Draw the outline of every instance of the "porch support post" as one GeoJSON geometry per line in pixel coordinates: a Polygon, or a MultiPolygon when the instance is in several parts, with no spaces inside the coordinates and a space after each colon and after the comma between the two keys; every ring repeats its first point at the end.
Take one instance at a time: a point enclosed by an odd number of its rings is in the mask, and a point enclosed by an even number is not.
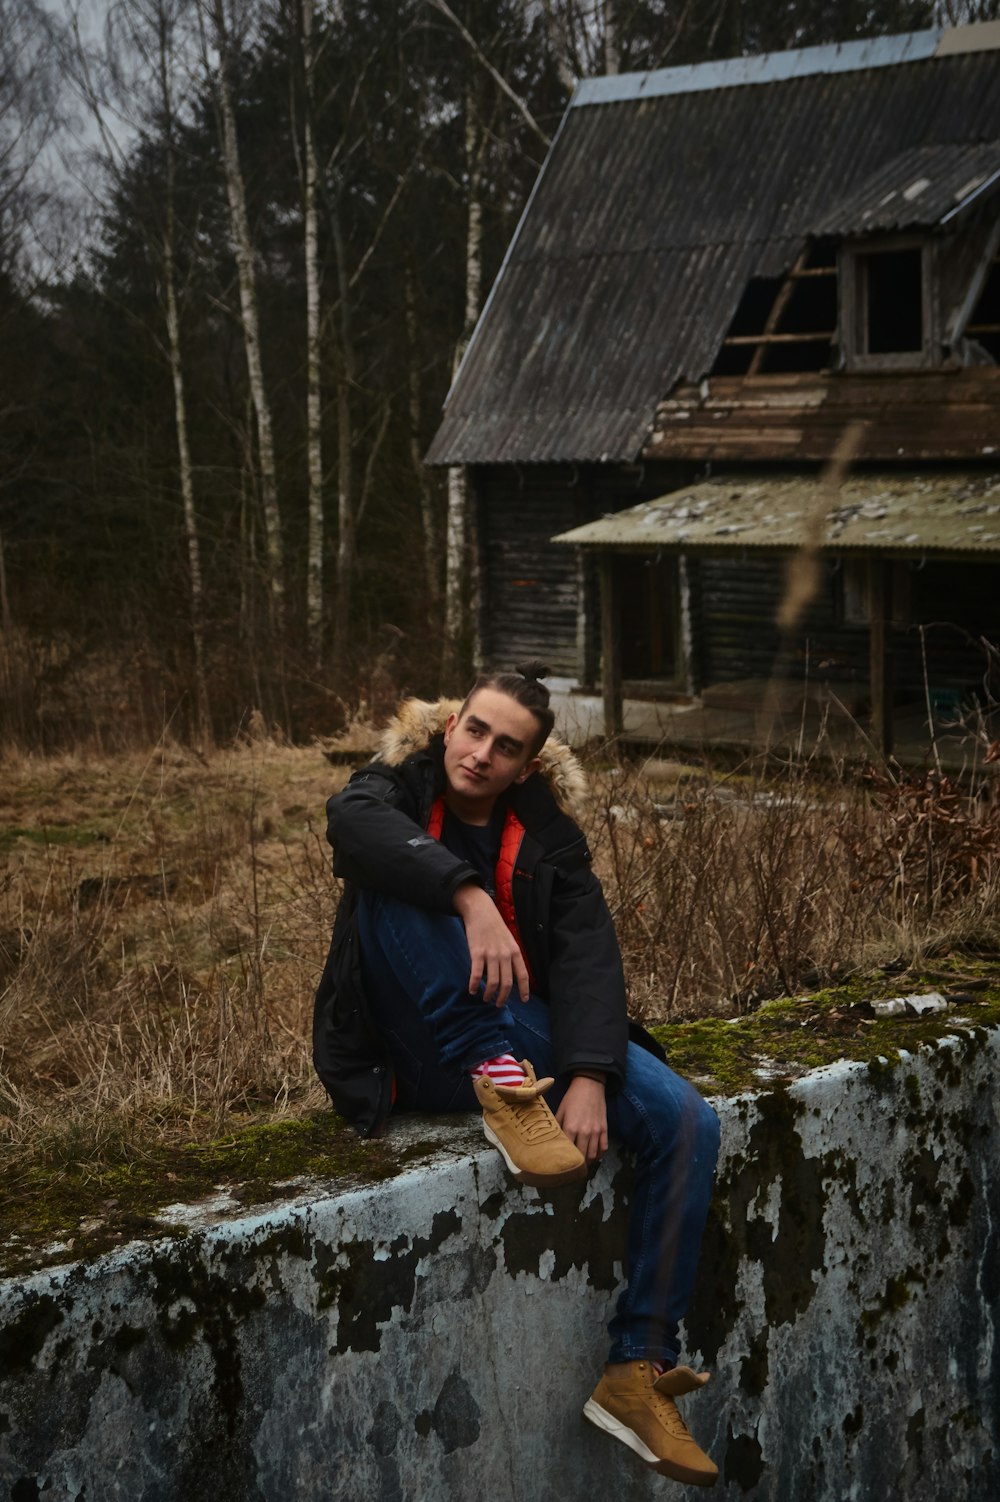
{"type": "Polygon", "coordinates": [[[889,561],[878,555],[874,555],[869,559],[870,669],[871,718],[874,743],[885,757],[891,755],[893,747],[892,699],[892,673],[889,639],[891,614],[889,561]]]}
{"type": "Polygon", "coordinates": [[[621,657],[615,559],[614,553],[603,553],[600,558],[601,623],[602,658],[601,663],[604,727],[605,736],[609,738],[620,736],[623,728],[621,657]]]}

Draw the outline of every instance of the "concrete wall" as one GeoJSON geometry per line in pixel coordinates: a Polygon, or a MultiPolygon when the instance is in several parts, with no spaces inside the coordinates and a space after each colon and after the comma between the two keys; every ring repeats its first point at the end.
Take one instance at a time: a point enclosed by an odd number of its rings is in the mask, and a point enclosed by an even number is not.
{"type": "MultiPolygon", "coordinates": [[[[494,1155],[462,1119],[444,1126],[451,1148],[378,1187],[304,1197],[238,1221],[209,1217],[183,1241],[144,1245],[0,1286],[0,1496],[13,1502],[358,1502],[465,1502],[482,1495],[504,1502],[610,1495],[623,1502],[676,1491],[579,1417],[604,1356],[603,1324],[620,1278],[628,1171],[609,1158],[587,1185],[547,1195],[511,1187],[494,1155]]],[[[995,1091],[1000,1035],[979,1030],[885,1069],[839,1064],[784,1088],[721,1102],[723,1154],[716,1202],[686,1335],[689,1358],[714,1372],[708,1389],[685,1403],[691,1428],[724,1472],[715,1496],[797,1502],[993,1500],[1000,1492],[997,1456],[997,1299],[1000,1277],[996,1196],[1000,1150],[995,1091]]]]}

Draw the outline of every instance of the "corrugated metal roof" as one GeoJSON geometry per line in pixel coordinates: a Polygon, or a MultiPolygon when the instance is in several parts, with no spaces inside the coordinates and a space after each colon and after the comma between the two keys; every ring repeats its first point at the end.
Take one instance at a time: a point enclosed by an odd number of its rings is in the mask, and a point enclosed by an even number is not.
{"type": "Polygon", "coordinates": [[[645,96],[568,110],[453,387],[427,461],[434,464],[625,460],[637,458],[651,426],[656,404],[681,379],[698,380],[710,367],[750,277],[780,275],[833,203],[910,148],[980,143],[1000,138],[1000,53],[993,51],[788,78],[751,88],[734,87],[645,96]]]}
{"type": "Polygon", "coordinates": [[[954,552],[1000,554],[1000,475],[971,472],[933,473],[852,474],[832,497],[817,475],[770,478],[732,476],[704,482],[560,534],[553,541],[590,548],[708,550],[759,549],[770,551],[796,549],[809,539],[821,518],[821,545],[837,551],[905,553],[954,552]]]}
{"type": "Polygon", "coordinates": [[[1000,140],[983,143],[919,147],[906,151],[882,166],[814,227],[818,235],[845,235],[919,227],[941,227],[1000,185],[1000,140]]]}
{"type": "Polygon", "coordinates": [[[817,74],[855,71],[933,57],[937,52],[943,34],[939,27],[925,31],[734,58],[639,73],[613,75],[583,80],[578,86],[571,103],[576,107],[732,87],[752,86],[817,74]]]}

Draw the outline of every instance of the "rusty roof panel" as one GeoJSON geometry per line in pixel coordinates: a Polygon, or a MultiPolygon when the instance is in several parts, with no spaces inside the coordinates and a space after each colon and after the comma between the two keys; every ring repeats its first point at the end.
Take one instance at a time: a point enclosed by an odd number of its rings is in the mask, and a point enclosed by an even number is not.
{"type": "Polygon", "coordinates": [[[936,552],[1000,555],[1000,475],[978,472],[929,473],[856,473],[832,493],[816,475],[786,477],[730,476],[698,484],[563,533],[553,540],[590,548],[616,549],[661,548],[690,551],[746,549],[787,550],[802,546],[820,523],[822,546],[835,551],[917,554],[936,552]]]}
{"type": "Polygon", "coordinates": [[[984,143],[918,147],[904,152],[884,165],[818,223],[814,230],[820,235],[848,235],[923,227],[943,226],[1000,185],[1000,140],[984,143]]]}
{"type": "Polygon", "coordinates": [[[569,108],[455,382],[427,460],[435,464],[635,459],[642,447],[658,402],[682,379],[697,382],[710,368],[749,278],[780,275],[834,204],[913,148],[970,146],[1000,138],[1000,51],[990,51],[838,73],[820,73],[757,84],[636,98],[569,108]]]}

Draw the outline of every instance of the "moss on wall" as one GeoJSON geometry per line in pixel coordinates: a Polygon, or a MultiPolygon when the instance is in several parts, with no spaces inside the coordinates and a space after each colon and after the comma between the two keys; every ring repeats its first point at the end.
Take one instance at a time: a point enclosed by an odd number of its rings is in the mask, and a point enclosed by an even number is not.
{"type": "MultiPolygon", "coordinates": [[[[226,1186],[238,1201],[259,1205],[295,1191],[286,1187],[291,1179],[316,1179],[339,1185],[383,1180],[434,1148],[431,1143],[400,1145],[391,1137],[366,1142],[326,1110],[301,1120],[257,1125],[203,1144],[150,1145],[144,1154],[31,1167],[9,1179],[0,1211],[0,1273],[14,1274],[40,1265],[91,1257],[133,1238],[187,1235],[187,1228],[159,1216],[166,1206],[199,1202],[226,1186]]],[[[987,1028],[1000,1023],[1000,977],[991,963],[959,956],[928,972],[853,978],[842,986],[805,996],[768,1002],[753,1014],[735,1019],[705,1019],[655,1028],[673,1067],[709,1095],[755,1091],[779,1099],[774,1089],[818,1066],[846,1058],[867,1062],[874,1078],[897,1067],[900,1055],[957,1032],[972,1049],[987,1028]],[[938,989],[962,998],[946,1013],[876,1020],[870,1007],[873,998],[938,989]]],[[[958,1068],[954,1059],[943,1054],[940,1067],[946,1074],[958,1068]]]]}
{"type": "Polygon", "coordinates": [[[920,972],[853,977],[843,985],[796,998],[783,998],[765,1003],[754,1013],[734,1019],[720,1018],[656,1027],[652,1032],[666,1049],[671,1066],[709,1095],[757,1091],[843,1059],[867,1062],[872,1070],[894,1069],[902,1051],[911,1052],[954,1033],[969,1035],[1000,1023],[1000,978],[995,964],[957,956],[951,964],[920,972]],[[937,991],[955,999],[946,1012],[877,1018],[870,1003],[881,998],[937,991]]]}
{"type": "Polygon", "coordinates": [[[167,1206],[200,1202],[226,1187],[237,1203],[260,1204],[290,1195],[289,1180],[314,1179],[344,1184],[378,1181],[394,1174],[435,1146],[427,1143],[395,1143],[392,1138],[364,1141],[329,1111],[306,1118],[252,1126],[214,1141],[194,1144],[153,1145],[139,1158],[95,1164],[92,1160],[32,1168],[8,1181],[0,1208],[0,1274],[22,1273],[43,1261],[48,1265],[95,1256],[129,1240],[153,1236],[183,1238],[188,1227],[157,1215],[167,1206]]]}

